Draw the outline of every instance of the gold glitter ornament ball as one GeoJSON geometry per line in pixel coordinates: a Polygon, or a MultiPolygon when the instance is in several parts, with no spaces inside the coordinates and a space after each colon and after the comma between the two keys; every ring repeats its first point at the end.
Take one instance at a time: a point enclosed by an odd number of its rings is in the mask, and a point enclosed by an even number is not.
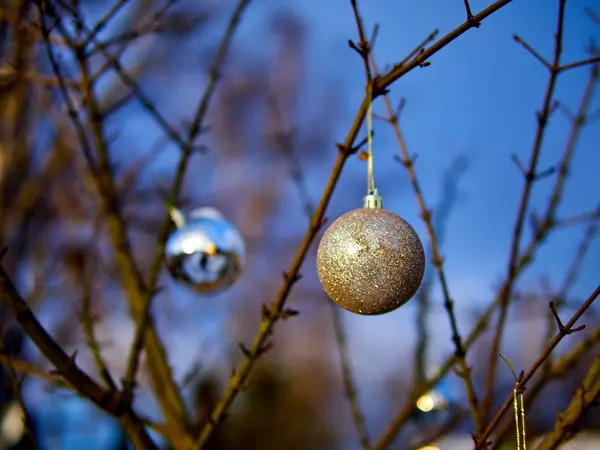
{"type": "Polygon", "coordinates": [[[324,234],[319,244],[317,254],[317,270],[320,281],[327,294],[336,304],[351,312],[364,315],[377,315],[391,312],[406,303],[416,292],[423,278],[425,267],[425,255],[422,244],[417,234],[410,224],[397,215],[380,207],[363,207],[346,213],[331,224],[324,234]]]}

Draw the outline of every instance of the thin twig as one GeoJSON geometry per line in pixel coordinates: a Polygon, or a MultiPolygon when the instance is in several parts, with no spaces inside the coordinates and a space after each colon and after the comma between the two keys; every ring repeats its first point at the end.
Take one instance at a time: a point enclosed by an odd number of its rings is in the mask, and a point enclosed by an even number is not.
{"type": "Polygon", "coordinates": [[[134,391],[140,363],[142,350],[144,345],[144,336],[147,328],[151,322],[151,313],[152,299],[157,295],[156,291],[145,306],[136,323],[134,335],[128,357],[125,375],[122,381],[123,390],[122,393],[126,400],[131,403],[133,401],[134,391]]]}
{"type": "Polygon", "coordinates": [[[388,72],[380,77],[377,84],[377,91],[391,85],[395,81],[414,69],[422,66],[424,62],[451,42],[472,28],[476,27],[485,19],[491,15],[512,2],[514,0],[499,0],[494,3],[476,15],[472,16],[471,20],[468,20],[458,27],[443,37],[430,47],[420,53],[407,63],[402,65],[396,65],[388,72]]]}
{"type": "MultiPolygon", "coordinates": [[[[196,109],[192,122],[189,128],[187,140],[182,148],[182,153],[176,169],[173,183],[170,191],[168,200],[172,203],[176,203],[181,193],[188,165],[194,150],[194,142],[198,133],[202,130],[208,109],[220,78],[220,74],[242,16],[251,0],[239,0],[233,12],[212,63],[210,69],[210,77],[196,109]]],[[[171,214],[167,213],[163,222],[156,247],[154,260],[149,271],[148,286],[152,289],[156,288],[164,259],[164,249],[171,227],[171,214]]]]}
{"type": "Polygon", "coordinates": [[[464,0],[464,4],[467,16],[467,19],[468,21],[472,20],[473,16],[472,12],[470,7],[469,0],[464,0]]]}
{"type": "MultiPolygon", "coordinates": [[[[414,410],[414,404],[420,397],[435,386],[456,364],[456,359],[454,355],[451,355],[441,364],[435,376],[430,378],[420,386],[415,386],[415,388],[409,395],[407,400],[395,415],[378,439],[374,447],[377,450],[382,450],[388,447],[392,443],[404,424],[409,420],[414,410]]],[[[464,346],[467,351],[490,325],[490,321],[493,314],[499,306],[501,298],[501,290],[499,290],[495,298],[478,318],[470,333],[464,341],[464,346]]],[[[532,262],[534,253],[541,243],[540,236],[537,235],[532,237],[525,254],[519,260],[516,276],[519,277],[532,262]]]]}
{"type": "Polygon", "coordinates": [[[153,325],[153,321],[146,317],[148,313],[147,303],[148,291],[135,260],[128,236],[127,225],[124,220],[112,167],[112,160],[103,129],[103,118],[93,89],[89,82],[89,69],[87,60],[83,59],[80,53],[76,55],[82,76],[82,88],[85,96],[84,102],[90,114],[90,124],[96,150],[99,171],[97,180],[103,203],[104,213],[108,220],[109,229],[113,242],[117,262],[121,268],[121,273],[125,290],[129,298],[131,314],[137,324],[145,324],[148,360],[154,384],[154,390],[168,422],[185,426],[189,421],[185,404],[173,377],[165,349],[153,325]]]}
{"type": "Polygon", "coordinates": [[[62,376],[57,373],[52,373],[42,369],[24,360],[7,355],[3,353],[0,353],[0,364],[7,365],[5,366],[11,365],[15,371],[34,376],[40,379],[62,388],[73,388],[67,384],[62,376]]]}
{"type": "Polygon", "coordinates": [[[117,50],[112,54],[112,58],[104,62],[91,78],[92,84],[95,84],[98,78],[102,76],[111,66],[112,60],[120,60],[126,50],[136,39],[147,36],[150,33],[160,24],[163,17],[168,11],[178,0],[167,0],[165,4],[152,14],[151,18],[147,22],[146,26],[141,26],[136,29],[131,30],[127,30],[113,37],[106,41],[100,42],[96,42],[94,48],[86,53],[87,58],[93,56],[103,50],[108,50],[111,45],[121,44],[117,50]]]}
{"type": "Polygon", "coordinates": [[[600,220],[600,207],[594,211],[591,212],[578,214],[556,220],[554,226],[557,228],[585,223],[594,223],[600,220]]]}
{"type": "Polygon", "coordinates": [[[575,284],[581,272],[582,267],[586,257],[591,249],[591,245],[600,230],[600,225],[597,221],[588,225],[578,246],[574,253],[571,266],[566,272],[563,282],[558,290],[556,297],[563,300],[568,294],[575,284]]]}
{"type": "MultiPolygon", "coordinates": [[[[109,219],[109,228],[116,251],[116,259],[123,269],[122,273],[125,289],[128,295],[132,312],[136,318],[143,311],[145,288],[133,258],[129,244],[126,227],[121,214],[118,196],[112,175],[112,170],[107,147],[100,121],[102,116],[99,110],[93,90],[89,83],[86,60],[79,60],[83,72],[84,90],[86,94],[86,104],[89,108],[91,123],[94,133],[94,143],[98,151],[98,162],[93,155],[91,145],[64,83],[60,83],[62,94],[69,111],[70,117],[77,131],[86,160],[100,191],[106,215],[109,219]]],[[[155,391],[167,418],[172,418],[175,425],[180,426],[185,416],[185,406],[173,379],[165,351],[152,323],[147,325],[147,343],[148,361],[154,384],[155,391]]],[[[41,10],[41,26],[46,43],[47,52],[50,59],[56,76],[62,80],[62,75],[48,39],[49,29],[46,23],[46,11],[41,10]]],[[[66,40],[70,39],[58,22],[58,26],[66,40]]]]}
{"type": "Polygon", "coordinates": [[[518,35],[514,34],[513,37],[514,40],[521,45],[549,70],[551,70],[553,66],[542,56],[529,44],[521,39],[518,35]]]}
{"type": "Polygon", "coordinates": [[[88,35],[85,39],[81,44],[82,49],[86,50],[85,49],[89,44],[109,23],[116,15],[126,4],[130,0],[118,0],[113,6],[96,24],[93,29],[88,32],[88,35]]]}
{"type": "MultiPolygon", "coordinates": [[[[125,86],[130,90],[134,97],[140,101],[144,108],[153,118],[167,136],[174,142],[180,146],[185,145],[179,133],[175,130],[158,110],[154,104],[141,88],[137,82],[125,69],[122,65],[118,57],[113,56],[104,47],[99,47],[100,53],[106,58],[107,62],[113,69],[125,86]]],[[[83,44],[78,44],[79,60],[87,60],[89,57],[85,54],[83,44]]],[[[88,33],[88,37],[94,44],[98,43],[96,36],[91,31],[90,33],[82,23],[81,28],[88,33]]],[[[86,85],[93,86],[93,83],[91,71],[88,70],[86,85]]],[[[63,31],[62,35],[65,40],[69,41],[69,36],[63,31]]],[[[75,15],[74,20],[80,20],[75,15]]]]}
{"type": "MultiPolygon", "coordinates": [[[[245,353],[243,359],[234,372],[224,393],[211,414],[211,420],[206,423],[194,447],[199,450],[207,441],[216,425],[221,419],[246,382],[258,357],[264,353],[264,346],[283,310],[288,296],[300,276],[299,271],[313,241],[324,222],[325,213],[341,172],[348,157],[356,152],[357,148],[353,146],[365,117],[370,100],[366,95],[357,112],[344,142],[337,145],[339,151],[338,156],[331,171],[329,179],[313,216],[309,227],[288,270],[285,274],[283,283],[270,309],[270,315],[265,313],[250,347],[245,353]]],[[[429,57],[452,42],[475,25],[469,23],[465,23],[447,35],[427,50],[420,54],[429,57]]],[[[419,66],[419,61],[413,60],[401,68],[396,67],[387,75],[378,81],[378,88],[384,90],[395,81],[419,66]]],[[[478,23],[513,0],[502,0],[473,17],[478,23]]]]}
{"type": "Polygon", "coordinates": [[[502,289],[500,311],[490,351],[487,376],[481,410],[485,420],[489,417],[491,410],[498,357],[501,342],[505,327],[514,286],[520,253],[521,239],[534,183],[539,180],[538,169],[538,163],[548,123],[552,109],[554,92],[559,71],[562,48],[564,21],[564,15],[566,0],[559,0],[559,9],[553,61],[549,68],[549,77],[541,111],[537,115],[537,128],[527,170],[525,174],[525,180],[513,230],[510,253],[507,271],[506,281],[502,289]]]}
{"type": "MultiPolygon", "coordinates": [[[[546,349],[522,378],[519,383],[522,388],[525,388],[527,383],[544,363],[547,358],[564,337],[574,332],[582,330],[583,327],[574,328],[575,324],[593,303],[600,294],[600,284],[594,291],[573,315],[567,323],[563,324],[557,314],[553,310],[559,330],[552,341],[549,344],[546,349]]],[[[510,395],[506,400],[492,419],[483,434],[477,437],[477,442],[474,450],[478,450],[486,448],[488,439],[491,433],[500,421],[504,413],[512,406],[513,396],[512,391],[510,395]]],[[[554,308],[551,302],[549,307],[554,308]]]]}
{"type": "Polygon", "coordinates": [[[600,397],[600,356],[596,357],[588,371],[581,385],[574,393],[568,406],[563,412],[558,414],[553,430],[537,445],[536,450],[552,450],[558,448],[560,444],[573,437],[578,430],[576,427],[586,411],[592,407],[596,406],[600,397]]]}
{"type": "MultiPolygon", "coordinates": [[[[7,357],[4,361],[4,363],[9,380],[11,386],[20,411],[22,415],[23,425],[30,445],[33,450],[38,448],[36,437],[28,422],[27,410],[26,410],[21,389],[24,381],[26,373],[23,374],[20,380],[18,379],[16,370],[14,366],[11,358],[7,357]]],[[[6,353],[4,342],[2,338],[0,338],[0,354],[6,353]]]]}
{"type": "Polygon", "coordinates": [[[235,370],[223,395],[215,407],[211,415],[211,420],[206,423],[202,430],[194,448],[199,449],[206,443],[213,430],[244,385],[258,357],[264,353],[268,338],[271,334],[274,326],[281,316],[288,296],[293,286],[300,279],[299,270],[317,233],[324,223],[324,214],[347,158],[357,150],[352,147],[364,119],[368,102],[366,97],[362,103],[344,144],[340,144],[337,158],[324,192],[312,218],[307,232],[289,269],[284,275],[284,281],[274,301],[265,313],[250,347],[244,353],[244,358],[235,370]]]}
{"type": "Polygon", "coordinates": [[[439,29],[436,29],[431,33],[408,54],[398,65],[401,67],[409,61],[416,55],[425,50],[425,46],[431,42],[433,42],[439,33],[439,29]]]}
{"type": "Polygon", "coordinates": [[[350,1],[352,7],[358,32],[359,38],[358,45],[350,40],[349,45],[358,52],[362,59],[368,84],[372,81],[372,77],[371,69],[369,63],[369,56],[372,50],[369,42],[367,39],[364,27],[358,8],[357,1],[355,0],[350,1]]]}
{"type": "Polygon", "coordinates": [[[596,56],[596,57],[591,58],[573,63],[568,64],[560,67],[560,71],[563,72],[572,69],[580,67],[585,65],[596,64],[600,62],[600,56],[596,56]]]}
{"type": "MultiPolygon", "coordinates": [[[[600,326],[590,333],[574,347],[561,357],[549,365],[547,370],[543,371],[542,375],[537,377],[533,383],[528,386],[525,398],[525,405],[527,409],[533,404],[544,388],[549,382],[563,377],[577,368],[577,362],[581,360],[583,356],[587,354],[592,350],[596,348],[600,342],[600,326]]],[[[503,422],[501,427],[497,427],[494,433],[494,441],[488,450],[498,450],[502,443],[505,437],[510,431],[513,423],[512,419],[503,422]]]]}
{"type": "MultiPolygon", "coordinates": [[[[555,293],[550,296],[558,309],[564,304],[570,292],[579,276],[587,255],[591,247],[591,245],[599,230],[600,224],[594,222],[588,225],[574,254],[569,268],[566,272],[562,283],[555,293]]],[[[554,333],[554,318],[552,314],[548,314],[547,335],[544,341],[544,345],[551,341],[554,333]]],[[[553,358],[549,356],[547,364],[548,370],[553,358]]]]}
{"type": "MultiPolygon", "coordinates": [[[[84,267],[77,267],[81,270],[82,280],[82,309],[80,318],[88,343],[89,348],[99,373],[106,385],[108,389],[116,391],[118,390],[117,386],[113,379],[101,354],[100,346],[97,340],[95,330],[95,318],[92,312],[92,297],[93,293],[92,284],[94,267],[90,260],[85,262],[84,267]]],[[[98,217],[94,222],[94,229],[92,241],[94,241],[99,237],[101,229],[101,221],[98,217]]]]}
{"type": "Polygon", "coordinates": [[[157,446],[148,435],[143,424],[130,407],[124,405],[118,392],[106,391],[78,367],[73,357],[66,354],[61,347],[48,333],[36,318],[25,301],[21,297],[16,290],[12,282],[2,266],[0,266],[0,301],[10,309],[15,319],[44,356],[54,365],[58,374],[62,376],[81,394],[102,409],[120,420],[133,443],[140,448],[152,450],[158,450],[157,446]]]}
{"type": "Polygon", "coordinates": [[[600,25],[600,16],[597,15],[593,10],[589,8],[586,8],[584,9],[589,18],[596,24],[600,25]]]}
{"type": "MultiPolygon", "coordinates": [[[[394,113],[394,109],[388,95],[384,94],[383,98],[388,115],[388,121],[392,127],[402,155],[402,163],[407,172],[420,209],[422,219],[426,227],[429,238],[432,257],[432,263],[436,270],[444,299],[444,305],[449,319],[452,332],[452,338],[455,348],[455,357],[460,369],[459,374],[465,383],[465,387],[472,417],[477,432],[483,431],[484,423],[480,414],[477,396],[471,376],[471,371],[466,362],[466,350],[459,331],[454,311],[454,303],[452,299],[446,275],[442,265],[444,261],[440,253],[440,245],[433,225],[431,212],[427,206],[414,168],[413,160],[410,155],[400,128],[398,118],[394,113]]],[[[374,58],[371,54],[371,61],[375,74],[379,72],[374,58]]]]}
{"type": "MultiPolygon", "coordinates": [[[[347,348],[347,343],[340,314],[339,307],[332,302],[328,302],[332,309],[332,320],[336,343],[340,357],[340,363],[344,390],[344,394],[348,402],[354,426],[356,430],[359,444],[363,450],[370,450],[371,446],[364,416],[359,404],[357,390],[347,348]]],[[[314,209],[313,202],[308,193],[304,181],[304,174],[296,155],[292,144],[293,132],[289,130],[276,133],[274,137],[275,143],[287,161],[292,180],[302,201],[304,211],[310,221],[314,209]]],[[[273,101],[273,107],[277,108],[277,104],[273,101]]]]}
{"type": "MultiPolygon", "coordinates": [[[[425,381],[428,374],[426,369],[429,343],[428,321],[429,311],[431,307],[431,292],[433,287],[434,279],[431,272],[427,272],[416,297],[417,305],[416,319],[417,343],[415,347],[415,377],[417,385],[421,384],[425,381]]],[[[443,245],[448,222],[457,197],[458,185],[459,177],[463,175],[466,167],[466,161],[463,157],[459,157],[454,161],[452,165],[445,173],[441,188],[441,200],[435,209],[437,212],[433,227],[436,232],[437,242],[440,247],[443,245]]],[[[429,246],[427,254],[431,256],[431,246],[429,246]]],[[[394,116],[399,117],[397,111],[394,116]]],[[[386,122],[389,122],[389,118],[386,118],[386,122]]]]}
{"type": "Polygon", "coordinates": [[[345,335],[340,315],[340,308],[332,301],[328,302],[331,306],[335,336],[340,357],[340,362],[345,395],[349,404],[354,426],[356,430],[359,443],[363,450],[369,450],[371,447],[369,436],[364,416],[360,407],[357,390],[350,363],[350,359],[347,350],[346,336],[345,335]]]}
{"type": "MultiPolygon", "coordinates": [[[[78,391],[57,371],[48,372],[26,361],[0,353],[0,364],[8,365],[9,364],[18,372],[36,377],[43,381],[47,382],[58,388],[73,390],[73,394],[84,398],[90,399],[78,391]]],[[[165,439],[175,441],[172,436],[179,432],[163,424],[158,424],[140,415],[139,416],[140,421],[146,426],[152,429],[164,437],[165,439]]]]}
{"type": "MultiPolygon", "coordinates": [[[[92,313],[91,302],[92,304],[92,292],[91,273],[84,274],[82,300],[81,322],[88,342],[88,346],[96,365],[98,371],[105,383],[107,388],[113,390],[117,391],[117,386],[113,379],[101,354],[100,346],[96,338],[95,331],[95,319],[92,313]]],[[[88,267],[88,271],[91,271],[91,267],[88,267]]]]}

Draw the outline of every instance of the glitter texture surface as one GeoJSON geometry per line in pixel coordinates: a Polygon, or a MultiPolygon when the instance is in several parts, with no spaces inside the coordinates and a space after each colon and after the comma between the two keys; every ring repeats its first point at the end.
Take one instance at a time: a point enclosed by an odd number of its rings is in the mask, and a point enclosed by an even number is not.
{"type": "Polygon", "coordinates": [[[332,223],[323,235],[317,251],[317,272],[323,288],[332,300],[345,309],[354,313],[366,315],[377,315],[393,311],[408,301],[416,292],[423,278],[425,267],[425,256],[422,244],[414,229],[404,220],[390,211],[379,208],[359,208],[345,214],[332,223]]]}

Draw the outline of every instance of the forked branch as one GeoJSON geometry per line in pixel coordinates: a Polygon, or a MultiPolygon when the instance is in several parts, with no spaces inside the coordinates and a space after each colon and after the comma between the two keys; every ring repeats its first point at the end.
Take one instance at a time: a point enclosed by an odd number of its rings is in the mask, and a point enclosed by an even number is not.
{"type": "Polygon", "coordinates": [[[124,404],[119,393],[113,390],[105,390],[100,386],[78,367],[74,357],[66,354],[62,348],[52,337],[38,321],[29,307],[19,294],[8,275],[0,265],[0,299],[11,311],[15,319],[44,356],[52,363],[58,373],[80,394],[86,397],[97,406],[120,420],[136,448],[153,449],[159,450],[147,433],[144,425],[129,406],[124,404]]]}
{"type": "MultiPolygon", "coordinates": [[[[566,336],[583,328],[575,326],[578,321],[581,317],[589,308],[600,294],[600,284],[573,315],[567,323],[563,324],[556,314],[559,329],[554,338],[549,344],[546,349],[523,376],[519,383],[522,388],[525,388],[528,382],[542,365],[554,349],[562,340],[566,336]]],[[[487,446],[487,440],[490,436],[492,432],[502,418],[503,414],[509,409],[513,401],[513,394],[512,392],[490,422],[483,434],[477,437],[475,450],[484,450],[487,446]]]]}
{"type": "MultiPolygon", "coordinates": [[[[344,142],[337,145],[339,151],[324,191],[314,213],[309,227],[287,272],[282,285],[270,308],[271,315],[263,315],[263,319],[253,340],[248,352],[235,371],[224,393],[211,415],[211,420],[206,423],[200,434],[195,446],[196,450],[202,448],[210,436],[216,424],[219,423],[226,411],[237,396],[251,372],[255,362],[272,331],[286,302],[287,298],[293,287],[293,283],[298,274],[310,247],[319,230],[323,224],[326,210],[342,170],[348,157],[352,154],[351,150],[355,148],[354,144],[366,115],[370,98],[366,95],[357,111],[356,115],[344,142]]],[[[377,80],[376,90],[382,92],[398,79],[419,66],[423,60],[428,58],[452,42],[474,26],[474,22],[480,22],[513,0],[500,0],[454,30],[400,68],[397,64],[388,74],[377,80]]]]}

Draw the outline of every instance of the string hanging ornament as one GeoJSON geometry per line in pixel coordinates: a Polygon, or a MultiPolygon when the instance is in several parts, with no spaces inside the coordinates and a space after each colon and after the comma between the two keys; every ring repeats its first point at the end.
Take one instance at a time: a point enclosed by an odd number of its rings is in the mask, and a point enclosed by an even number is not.
{"type": "Polygon", "coordinates": [[[367,118],[367,194],[364,198],[362,207],[348,212],[335,220],[325,232],[319,244],[317,252],[317,273],[322,286],[332,301],[348,311],[363,315],[379,315],[393,311],[406,303],[417,291],[422,281],[425,269],[425,255],[421,241],[411,225],[393,212],[384,209],[383,200],[375,186],[373,167],[372,134],[372,86],[369,82],[368,91],[367,118]]]}

